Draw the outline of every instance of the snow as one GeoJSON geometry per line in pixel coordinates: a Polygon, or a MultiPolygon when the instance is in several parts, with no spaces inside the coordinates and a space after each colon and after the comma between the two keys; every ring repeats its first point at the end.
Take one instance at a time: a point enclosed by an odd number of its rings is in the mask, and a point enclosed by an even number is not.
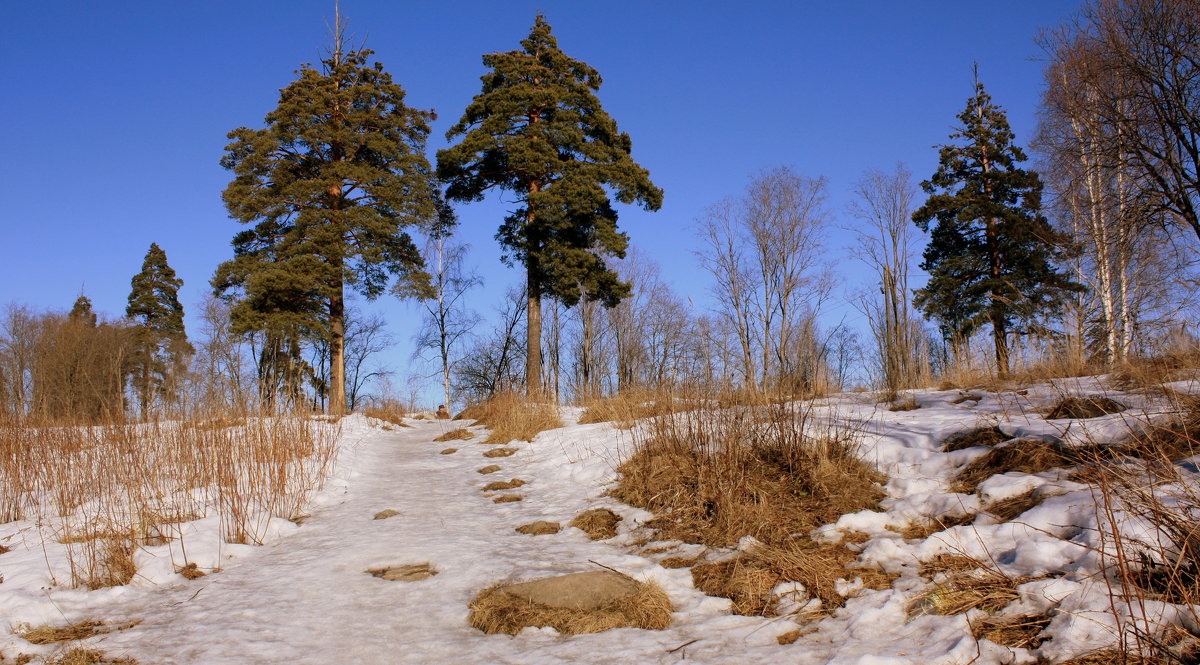
{"type": "MultiPolygon", "coordinates": [[[[299,525],[276,517],[265,524],[262,546],[224,544],[217,516],[179,524],[170,543],[136,551],[137,578],[129,585],[92,591],[68,588],[61,577],[70,553],[50,536],[64,527],[53,518],[0,524],[0,543],[13,550],[0,556],[0,655],[50,654],[63,647],[30,645],[17,635],[30,626],[94,619],[110,624],[141,623],[86,640],[89,647],[151,663],[512,663],[546,665],[565,663],[766,662],[843,665],[998,665],[1059,659],[1112,644],[1117,630],[1107,585],[1099,575],[1099,522],[1091,490],[1057,472],[997,475],[981,484],[978,496],[949,492],[950,477],[985,449],[940,453],[942,439],[959,430],[996,424],[1007,436],[1036,437],[1072,444],[1118,441],[1144,421],[1164,417],[1166,410],[1142,396],[1116,396],[1134,409],[1085,422],[1043,419],[1046,406],[1066,395],[1106,393],[1102,378],[1084,378],[1031,387],[1026,394],[976,391],[983,399],[953,404],[960,391],[914,391],[919,410],[892,413],[860,395],[835,395],[814,408],[814,424],[855,429],[865,458],[889,475],[882,510],[851,513],[813,532],[818,539],[835,542],[851,532],[867,534],[858,561],[901,575],[891,590],[869,590],[849,571],[837,590],[848,597],[846,607],[817,622],[729,615],[730,601],[707,596],[693,587],[689,569],[665,569],[643,551],[651,546],[674,547],[673,556],[695,556],[700,546],[671,542],[646,543],[649,513],[607,497],[620,462],[634,448],[631,434],[606,424],[572,425],[542,433],[509,458],[484,459],[483,429],[448,455],[432,439],[463,423],[411,420],[411,427],[386,429],[360,415],[342,420],[339,458],[331,476],[306,507],[310,516],[299,525]],[[551,629],[527,629],[516,636],[482,634],[467,624],[468,604],[479,591],[494,584],[587,570],[603,565],[661,585],[676,606],[671,627],[661,631],[625,629],[592,635],[561,636],[551,629]],[[970,621],[982,614],[913,616],[910,609],[929,585],[916,571],[937,554],[964,554],[990,563],[1007,575],[1032,578],[1003,615],[1051,613],[1048,639],[1036,653],[971,638],[970,621]],[[566,523],[586,509],[609,507],[623,518],[616,538],[594,541],[566,523]],[[986,505],[1032,491],[1046,500],[1013,520],[1000,523],[981,511],[986,505]],[[905,539],[897,530],[916,522],[978,514],[974,521],[921,539],[905,539]],[[438,574],[416,582],[385,581],[366,573],[367,569],[425,563],[438,574]],[[520,502],[496,503],[479,488],[491,480],[525,479],[520,502]],[[520,535],[514,528],[538,520],[558,521],[565,527],[556,535],[520,535]],[[175,572],[184,560],[218,571],[190,582],[175,572]],[[799,628],[802,636],[792,645],[779,645],[776,637],[799,628]],[[485,477],[475,470],[496,462],[502,471],[485,477]],[[372,519],[385,508],[400,512],[389,519],[372,519]]],[[[811,612],[817,605],[800,583],[785,583],[774,590],[787,611],[811,612]]],[[[1177,608],[1158,602],[1148,612],[1172,621],[1177,608]]],[[[579,410],[568,410],[563,421],[577,422],[579,410]]],[[[1130,532],[1150,525],[1129,523],[1130,532]]]]}

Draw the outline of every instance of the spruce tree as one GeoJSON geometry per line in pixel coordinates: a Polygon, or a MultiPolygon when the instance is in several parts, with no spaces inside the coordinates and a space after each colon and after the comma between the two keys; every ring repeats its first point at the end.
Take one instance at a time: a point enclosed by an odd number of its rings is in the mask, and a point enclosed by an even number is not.
{"type": "Polygon", "coordinates": [[[931,275],[928,284],[916,292],[915,303],[928,317],[939,321],[947,337],[954,343],[965,339],[986,322],[992,329],[997,371],[1003,376],[1009,372],[1008,334],[1027,332],[1022,326],[1060,309],[1065,292],[1082,289],[1054,267],[1054,260],[1062,258],[1063,239],[1053,231],[1041,211],[1042,182],[1036,173],[1016,166],[1027,158],[1016,144],[1004,110],[995,104],[977,78],[975,92],[958,118],[962,126],[949,136],[954,143],[939,147],[939,167],[932,177],[920,185],[930,198],[912,216],[917,226],[931,234],[921,267],[931,275]]]}
{"type": "Polygon", "coordinates": [[[150,405],[159,397],[170,399],[173,395],[173,383],[181,371],[185,360],[194,350],[187,341],[184,323],[184,309],[178,298],[178,290],[184,282],[168,264],[166,253],[156,244],[152,243],[145,257],[141,271],[132,278],[125,316],[134,322],[133,339],[135,350],[132,372],[134,387],[140,401],[140,412],[143,420],[147,417],[150,405]]]}
{"type": "Polygon", "coordinates": [[[281,91],[279,105],[266,116],[266,128],[233,130],[222,164],[237,175],[222,195],[232,218],[255,225],[234,238],[235,258],[220,267],[212,283],[220,294],[234,289],[242,295],[232,314],[241,331],[265,330],[279,348],[293,348],[300,329],[325,335],[329,350],[329,409],[338,414],[346,407],[344,355],[346,286],[371,299],[383,293],[394,275],[411,282],[426,283],[421,256],[405,228],[428,223],[436,217],[431,168],[423,153],[433,113],[413,109],[404,104],[405,92],[378,63],[368,63],[372,50],[346,50],[343,20],[337,19],[331,49],[319,68],[302,64],[296,80],[281,91]]]}
{"type": "Polygon", "coordinates": [[[539,14],[521,50],[484,55],[483,64],[491,70],[482,77],[482,89],[447,135],[448,140],[460,139],[457,144],[438,153],[438,176],[447,183],[446,197],[455,201],[479,201],[491,187],[511,192],[520,206],[503,220],[496,237],[505,249],[505,263],[525,265],[528,306],[526,384],[530,395],[541,395],[541,298],[548,295],[571,307],[584,297],[612,306],[628,295],[630,288],[604,261],[605,256],[623,257],[629,239],[617,227],[617,214],[611,204],[610,193],[622,204],[640,203],[647,211],[661,208],[662,192],[650,181],[649,173],[631,158],[631,140],[604,110],[595,94],[602,82],[597,70],[562,53],[545,17],[539,14]]]}

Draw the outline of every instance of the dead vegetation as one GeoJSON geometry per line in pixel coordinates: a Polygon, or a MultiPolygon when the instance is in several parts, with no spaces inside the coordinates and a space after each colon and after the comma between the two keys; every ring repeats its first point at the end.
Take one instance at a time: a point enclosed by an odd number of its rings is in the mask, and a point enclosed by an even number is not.
{"type": "Polygon", "coordinates": [[[913,609],[921,612],[945,615],[957,615],[976,609],[991,613],[997,612],[1019,598],[1017,586],[1032,581],[1033,578],[1011,576],[975,558],[961,555],[939,555],[926,564],[923,573],[934,580],[932,588],[913,602],[913,609]]]}
{"type": "Polygon", "coordinates": [[[550,535],[557,534],[560,530],[560,526],[558,522],[544,521],[540,520],[517,527],[515,530],[520,533],[528,535],[550,535]]]}
{"type": "Polygon", "coordinates": [[[56,627],[44,625],[33,628],[20,635],[25,640],[36,645],[42,645],[86,639],[94,636],[131,628],[138,625],[140,620],[118,625],[108,625],[100,621],[88,620],[65,626],[56,627]]]}
{"type": "Polygon", "coordinates": [[[526,484],[526,481],[519,479],[512,479],[509,481],[496,481],[489,483],[482,488],[482,491],[498,491],[518,488],[526,484]]]}
{"type": "Polygon", "coordinates": [[[395,400],[379,401],[360,411],[365,416],[385,422],[398,427],[413,427],[404,421],[405,415],[413,411],[411,407],[395,400]]]}
{"type": "Polygon", "coordinates": [[[1048,410],[1045,416],[1047,420],[1062,419],[1090,419],[1121,412],[1127,410],[1127,406],[1110,398],[1101,396],[1076,397],[1072,396],[1064,398],[1048,410]]]}
{"type": "Polygon", "coordinates": [[[985,510],[1002,521],[1007,522],[1019,516],[1029,510],[1041,504],[1045,498],[1045,494],[1036,489],[1034,489],[1017,496],[995,502],[987,506],[985,510]]]}
{"type": "Polygon", "coordinates": [[[434,442],[444,442],[458,440],[468,440],[474,437],[474,434],[465,428],[458,428],[447,432],[433,439],[434,442]]]}
{"type": "Polygon", "coordinates": [[[1060,467],[1070,467],[1077,463],[1074,453],[1058,445],[1038,439],[1015,439],[1005,444],[993,447],[989,451],[966,466],[956,474],[950,490],[967,494],[975,492],[981,483],[995,475],[1010,472],[1037,473],[1060,467]]]}
{"type": "Polygon", "coordinates": [[[386,509],[376,513],[373,517],[374,520],[381,520],[390,518],[401,514],[400,512],[394,509],[386,509]]]}
{"type": "Polygon", "coordinates": [[[635,593],[596,609],[581,609],[566,607],[553,607],[510,595],[499,586],[488,588],[481,592],[470,605],[469,621],[471,626],[485,633],[492,634],[501,633],[514,635],[526,627],[550,627],[565,635],[591,633],[624,627],[633,627],[651,630],[660,630],[669,626],[673,607],[667,594],[656,584],[637,582],[638,587],[635,593]]]}
{"type": "Polygon", "coordinates": [[[599,508],[586,511],[578,515],[570,522],[569,526],[578,528],[588,534],[590,540],[598,540],[610,538],[617,534],[617,526],[623,519],[608,508],[599,508]]]}
{"type": "Polygon", "coordinates": [[[549,404],[531,402],[519,395],[509,392],[496,394],[485,403],[468,407],[456,418],[477,420],[475,424],[484,426],[491,430],[486,443],[505,443],[516,440],[531,441],[538,433],[563,426],[555,407],[549,404]]]}
{"type": "Polygon", "coordinates": [[[493,499],[493,503],[502,503],[519,502],[523,500],[523,496],[511,494],[497,496],[493,499]]]}
{"type": "Polygon", "coordinates": [[[185,578],[185,579],[192,580],[198,579],[207,575],[207,573],[200,570],[198,564],[194,562],[190,562],[184,566],[178,568],[176,572],[185,578]]]}
{"type": "Polygon", "coordinates": [[[996,426],[989,427],[979,427],[954,433],[943,441],[942,452],[952,452],[978,446],[991,447],[1010,439],[996,426]]]}
{"type": "Polygon", "coordinates": [[[622,478],[612,493],[618,500],[659,514],[648,525],[661,531],[664,538],[720,546],[732,546],[747,534],[769,544],[783,542],[792,534],[805,532],[847,513],[876,506],[882,495],[883,476],[858,458],[854,437],[844,433],[808,431],[808,412],[791,402],[758,406],[688,411],[653,419],[634,452],[619,468],[622,478]]]}
{"type": "Polygon", "coordinates": [[[482,467],[476,471],[479,473],[486,475],[500,471],[502,467],[493,464],[482,467]]]}
{"type": "Polygon", "coordinates": [[[493,448],[483,453],[483,457],[492,458],[507,457],[514,454],[519,450],[516,448],[504,447],[502,448],[493,448]]]}
{"type": "Polygon", "coordinates": [[[860,578],[866,588],[879,589],[888,588],[896,576],[871,568],[847,568],[857,557],[842,545],[819,544],[806,540],[798,540],[782,546],[774,546],[758,543],[733,559],[718,563],[696,565],[692,567],[693,580],[697,588],[708,594],[732,599],[734,613],[751,616],[776,616],[779,599],[770,591],[783,582],[800,582],[811,596],[820,600],[822,613],[845,605],[845,597],[837,591],[837,581],[860,578]]]}
{"type": "Polygon", "coordinates": [[[399,581],[410,582],[424,580],[440,573],[428,562],[410,564],[369,569],[365,571],[373,576],[389,581],[399,581]]]}
{"type": "Polygon", "coordinates": [[[443,455],[447,455],[456,453],[459,450],[456,448],[448,448],[441,450],[439,454],[443,455]]]}
{"type": "Polygon", "coordinates": [[[1048,638],[1040,637],[1041,632],[1051,623],[1051,617],[1044,615],[1024,615],[1018,616],[987,617],[972,624],[972,634],[977,639],[985,639],[1005,647],[1036,649],[1048,638]]]}
{"type": "Polygon", "coordinates": [[[914,396],[910,394],[905,394],[907,395],[899,396],[890,403],[887,411],[894,412],[905,412],[920,409],[921,405],[917,402],[914,396]]]}
{"type": "Polygon", "coordinates": [[[99,650],[80,648],[74,648],[66,651],[45,661],[47,665],[138,665],[138,661],[130,657],[111,657],[99,650]]]}
{"type": "Polygon", "coordinates": [[[697,400],[688,400],[666,392],[627,392],[616,395],[596,399],[590,402],[580,417],[579,424],[588,424],[609,422],[619,429],[629,429],[633,427],[636,420],[665,415],[691,408],[696,408],[697,400]]]}

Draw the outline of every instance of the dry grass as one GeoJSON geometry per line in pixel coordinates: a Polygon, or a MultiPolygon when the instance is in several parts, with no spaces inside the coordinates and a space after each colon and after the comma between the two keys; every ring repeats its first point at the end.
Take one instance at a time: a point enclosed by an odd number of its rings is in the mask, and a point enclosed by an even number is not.
{"type": "Polygon", "coordinates": [[[952,491],[968,494],[974,492],[982,482],[995,475],[1009,472],[1036,473],[1058,467],[1071,466],[1075,464],[1073,453],[1049,442],[1033,439],[1016,439],[1004,445],[994,447],[962,469],[955,477],[951,487],[952,491]]]}
{"type": "Polygon", "coordinates": [[[203,570],[202,572],[194,561],[184,566],[178,568],[177,572],[186,579],[191,580],[198,579],[207,575],[203,570]]]}
{"type": "Polygon", "coordinates": [[[560,526],[557,522],[543,521],[538,520],[534,522],[517,527],[515,530],[520,533],[530,535],[548,535],[557,534],[560,530],[560,526]]]}
{"type": "Polygon", "coordinates": [[[507,494],[498,496],[493,499],[493,503],[502,503],[519,502],[523,500],[522,495],[507,494]]]}
{"type": "Polygon", "coordinates": [[[759,544],[738,558],[714,564],[701,564],[691,567],[695,586],[708,595],[725,597],[733,600],[733,613],[751,616],[776,616],[778,601],[770,592],[782,582],[801,582],[809,592],[822,601],[822,610],[829,611],[845,605],[845,598],[836,591],[837,580],[860,577],[868,588],[887,588],[896,577],[877,570],[863,568],[847,569],[857,556],[841,545],[820,545],[807,540],[780,547],[759,544]]]}
{"type": "Polygon", "coordinates": [[[1006,522],[1041,504],[1046,498],[1044,494],[1035,489],[1017,496],[992,503],[985,508],[987,512],[1006,522]]]}
{"type": "Polygon", "coordinates": [[[1187,395],[1173,397],[1178,415],[1169,422],[1155,426],[1133,437],[1126,447],[1132,455],[1158,462],[1172,462],[1191,457],[1200,453],[1200,401],[1195,396],[1187,395]]]}
{"type": "Polygon", "coordinates": [[[1040,637],[1041,632],[1051,623],[1051,617],[1043,615],[1024,615],[1020,616],[989,617],[972,624],[972,634],[977,639],[985,639],[1005,647],[1036,649],[1048,638],[1040,637]]]}
{"type": "Polygon", "coordinates": [[[501,466],[492,464],[494,465],[488,465],[477,470],[477,472],[484,475],[494,473],[501,470],[501,466]]]}
{"type": "Polygon", "coordinates": [[[776,637],[777,643],[780,645],[789,645],[795,643],[801,635],[800,629],[794,629],[781,634],[776,637]]]}
{"type": "Polygon", "coordinates": [[[55,627],[45,625],[36,627],[20,635],[25,640],[36,645],[41,645],[86,639],[98,635],[109,633],[115,630],[125,630],[138,625],[140,620],[118,625],[107,625],[102,622],[92,620],[88,620],[65,626],[55,627]]]}
{"type": "Polygon", "coordinates": [[[950,452],[980,446],[991,447],[1009,439],[997,426],[979,427],[954,433],[943,441],[942,452],[950,452]]]}
{"type": "Polygon", "coordinates": [[[451,430],[433,439],[434,442],[444,442],[456,440],[468,440],[474,437],[474,434],[465,428],[460,428],[451,430]]]}
{"type": "Polygon", "coordinates": [[[671,569],[688,568],[697,564],[701,557],[697,556],[694,557],[667,557],[658,562],[664,568],[671,569]]]}
{"type": "Polygon", "coordinates": [[[848,434],[809,432],[808,411],[792,402],[751,407],[696,410],[655,418],[645,432],[635,430],[640,438],[633,454],[619,468],[623,478],[611,494],[621,501],[660,514],[647,525],[662,531],[664,538],[729,547],[747,534],[767,543],[782,543],[792,534],[808,531],[845,513],[875,507],[883,494],[878,484],[885,478],[858,458],[854,438],[848,434]]]}
{"type": "Polygon", "coordinates": [[[596,610],[587,610],[551,607],[516,598],[502,591],[500,587],[491,587],[481,592],[470,605],[469,623],[474,627],[487,634],[505,633],[514,635],[526,627],[550,627],[565,635],[591,633],[624,627],[633,627],[651,630],[660,630],[669,626],[673,607],[666,593],[656,584],[639,582],[637,593],[596,610]]]}
{"type": "Polygon", "coordinates": [[[517,448],[505,447],[503,448],[494,448],[483,453],[483,457],[492,458],[507,457],[515,454],[518,450],[517,448]]]}
{"type": "Polygon", "coordinates": [[[1063,419],[1090,419],[1124,411],[1129,407],[1121,403],[1104,396],[1090,396],[1088,397],[1066,397],[1061,400],[1046,413],[1046,420],[1063,419]]]}
{"type": "Polygon", "coordinates": [[[926,608],[932,613],[943,615],[955,615],[978,609],[990,613],[998,611],[1019,598],[1017,587],[1032,580],[1032,578],[1010,576],[997,569],[971,557],[952,555],[941,555],[925,565],[924,573],[931,577],[941,576],[930,590],[914,601],[914,605],[926,608]]]}
{"type": "Polygon", "coordinates": [[[394,509],[386,509],[376,513],[373,517],[374,520],[381,520],[390,518],[396,516],[401,515],[401,513],[394,509]]]}
{"type": "Polygon", "coordinates": [[[302,417],[206,419],[199,427],[179,422],[104,425],[92,427],[31,427],[0,423],[0,521],[29,519],[61,525],[67,550],[71,585],[94,588],[128,583],[134,573],[132,555],[137,543],[160,544],[182,537],[181,521],[212,513],[219,515],[225,541],[239,543],[258,543],[272,517],[296,518],[312,490],[320,487],[336,453],[337,427],[302,417]]]}
{"type": "Polygon", "coordinates": [[[579,424],[612,423],[619,429],[631,429],[638,419],[661,416],[696,407],[696,401],[682,398],[666,392],[629,392],[597,399],[590,402],[580,417],[579,424]]]}
{"type": "Polygon", "coordinates": [[[441,450],[439,454],[446,455],[453,454],[457,452],[459,450],[456,448],[448,448],[441,450]]]}
{"type": "Polygon", "coordinates": [[[983,395],[978,393],[972,393],[964,392],[958,396],[949,403],[954,404],[961,404],[969,401],[977,403],[983,399],[983,395]]]}
{"type": "Polygon", "coordinates": [[[138,661],[130,657],[111,657],[99,650],[80,648],[74,648],[66,651],[45,661],[46,665],[138,665],[138,661]]]}
{"type": "Polygon", "coordinates": [[[888,407],[888,411],[893,412],[903,412],[916,410],[922,407],[912,394],[902,396],[898,396],[888,407]]]}
{"type": "Polygon", "coordinates": [[[1160,386],[1165,383],[1183,379],[1193,370],[1200,368],[1200,351],[1192,349],[1153,357],[1130,360],[1111,374],[1110,381],[1115,388],[1124,391],[1132,391],[1137,389],[1160,386]]]}
{"type": "Polygon", "coordinates": [[[383,421],[395,426],[404,427],[412,427],[404,421],[405,415],[415,410],[409,405],[404,404],[396,400],[386,400],[374,403],[370,406],[360,411],[365,416],[383,421]]]}
{"type": "Polygon", "coordinates": [[[610,538],[617,534],[617,525],[623,519],[611,510],[604,508],[599,508],[586,511],[576,516],[568,525],[580,529],[587,533],[591,540],[598,540],[610,538]]]}
{"type": "Polygon", "coordinates": [[[476,424],[485,426],[491,430],[486,442],[491,443],[505,443],[515,440],[531,441],[538,433],[563,426],[555,407],[549,404],[533,403],[514,393],[498,393],[485,403],[472,406],[462,412],[458,417],[477,420],[476,424]]]}
{"type": "Polygon", "coordinates": [[[498,491],[518,488],[526,484],[526,481],[519,479],[512,479],[509,481],[496,481],[489,483],[482,488],[482,491],[498,491]]]}

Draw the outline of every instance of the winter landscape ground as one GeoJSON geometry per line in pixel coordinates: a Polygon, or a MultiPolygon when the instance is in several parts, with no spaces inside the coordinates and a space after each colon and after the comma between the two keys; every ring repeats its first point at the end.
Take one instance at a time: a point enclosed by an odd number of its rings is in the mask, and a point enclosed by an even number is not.
{"type": "MultiPolygon", "coordinates": [[[[1059,662],[1100,651],[1090,662],[1108,662],[1120,631],[1140,626],[1183,650],[1196,615],[1162,595],[1114,593],[1114,530],[1146,544],[1147,556],[1170,550],[1169,534],[1130,505],[1108,505],[1097,497],[1097,483],[1072,464],[1022,473],[1039,441],[1060,451],[1097,449],[1172,421],[1181,395],[1199,388],[1193,380],[1166,384],[1167,391],[1117,392],[1104,377],[1060,380],[1009,390],[917,390],[895,411],[873,393],[842,393],[811,402],[804,421],[813,433],[829,427],[854,433],[861,457],[887,476],[878,508],[849,513],[804,535],[819,543],[844,542],[857,555],[836,586],[845,606],[821,608],[800,583],[776,584],[763,617],[731,614],[731,600],[698,591],[689,567],[663,567],[681,559],[700,565],[754,555],[756,525],[748,523],[736,548],[658,539],[651,513],[617,501],[609,495],[649,422],[577,424],[582,408],[562,408],[563,427],[543,431],[530,441],[486,445],[486,430],[470,422],[408,418],[392,423],[355,414],[341,420],[332,472],[292,521],[272,517],[253,533],[263,545],[227,544],[217,508],[133,552],[135,572],[127,584],[91,589],[71,587],[70,517],[42,514],[0,525],[0,662],[255,663],[520,663],[773,662],[858,664],[993,664],[1059,662]],[[666,630],[623,628],[594,634],[561,635],[552,628],[526,628],[515,634],[485,634],[469,625],[469,604],[491,585],[604,568],[660,585],[675,607],[666,630]],[[621,517],[615,537],[595,539],[567,524],[581,512],[607,507],[621,517]],[[1109,415],[1048,413],[1069,396],[1106,396],[1129,408],[1109,415]],[[973,463],[1006,447],[1024,457],[967,487],[962,472],[973,463]],[[80,627],[85,638],[36,644],[39,627],[80,627]],[[1000,433],[943,453],[952,434],[973,430],[1000,433]],[[528,536],[515,528],[540,520],[562,523],[559,533],[528,536]],[[480,491],[495,478],[526,481],[511,490],[480,491]],[[57,660],[82,649],[92,650],[92,660],[57,660]],[[886,583],[863,586],[864,571],[886,583]],[[508,457],[484,454],[514,448],[508,457]]],[[[1192,510],[1171,488],[1193,482],[1195,466],[1186,458],[1150,483],[1186,515],[1192,510]]],[[[1110,464],[1131,469],[1143,464],[1124,459],[1110,464]]]]}

